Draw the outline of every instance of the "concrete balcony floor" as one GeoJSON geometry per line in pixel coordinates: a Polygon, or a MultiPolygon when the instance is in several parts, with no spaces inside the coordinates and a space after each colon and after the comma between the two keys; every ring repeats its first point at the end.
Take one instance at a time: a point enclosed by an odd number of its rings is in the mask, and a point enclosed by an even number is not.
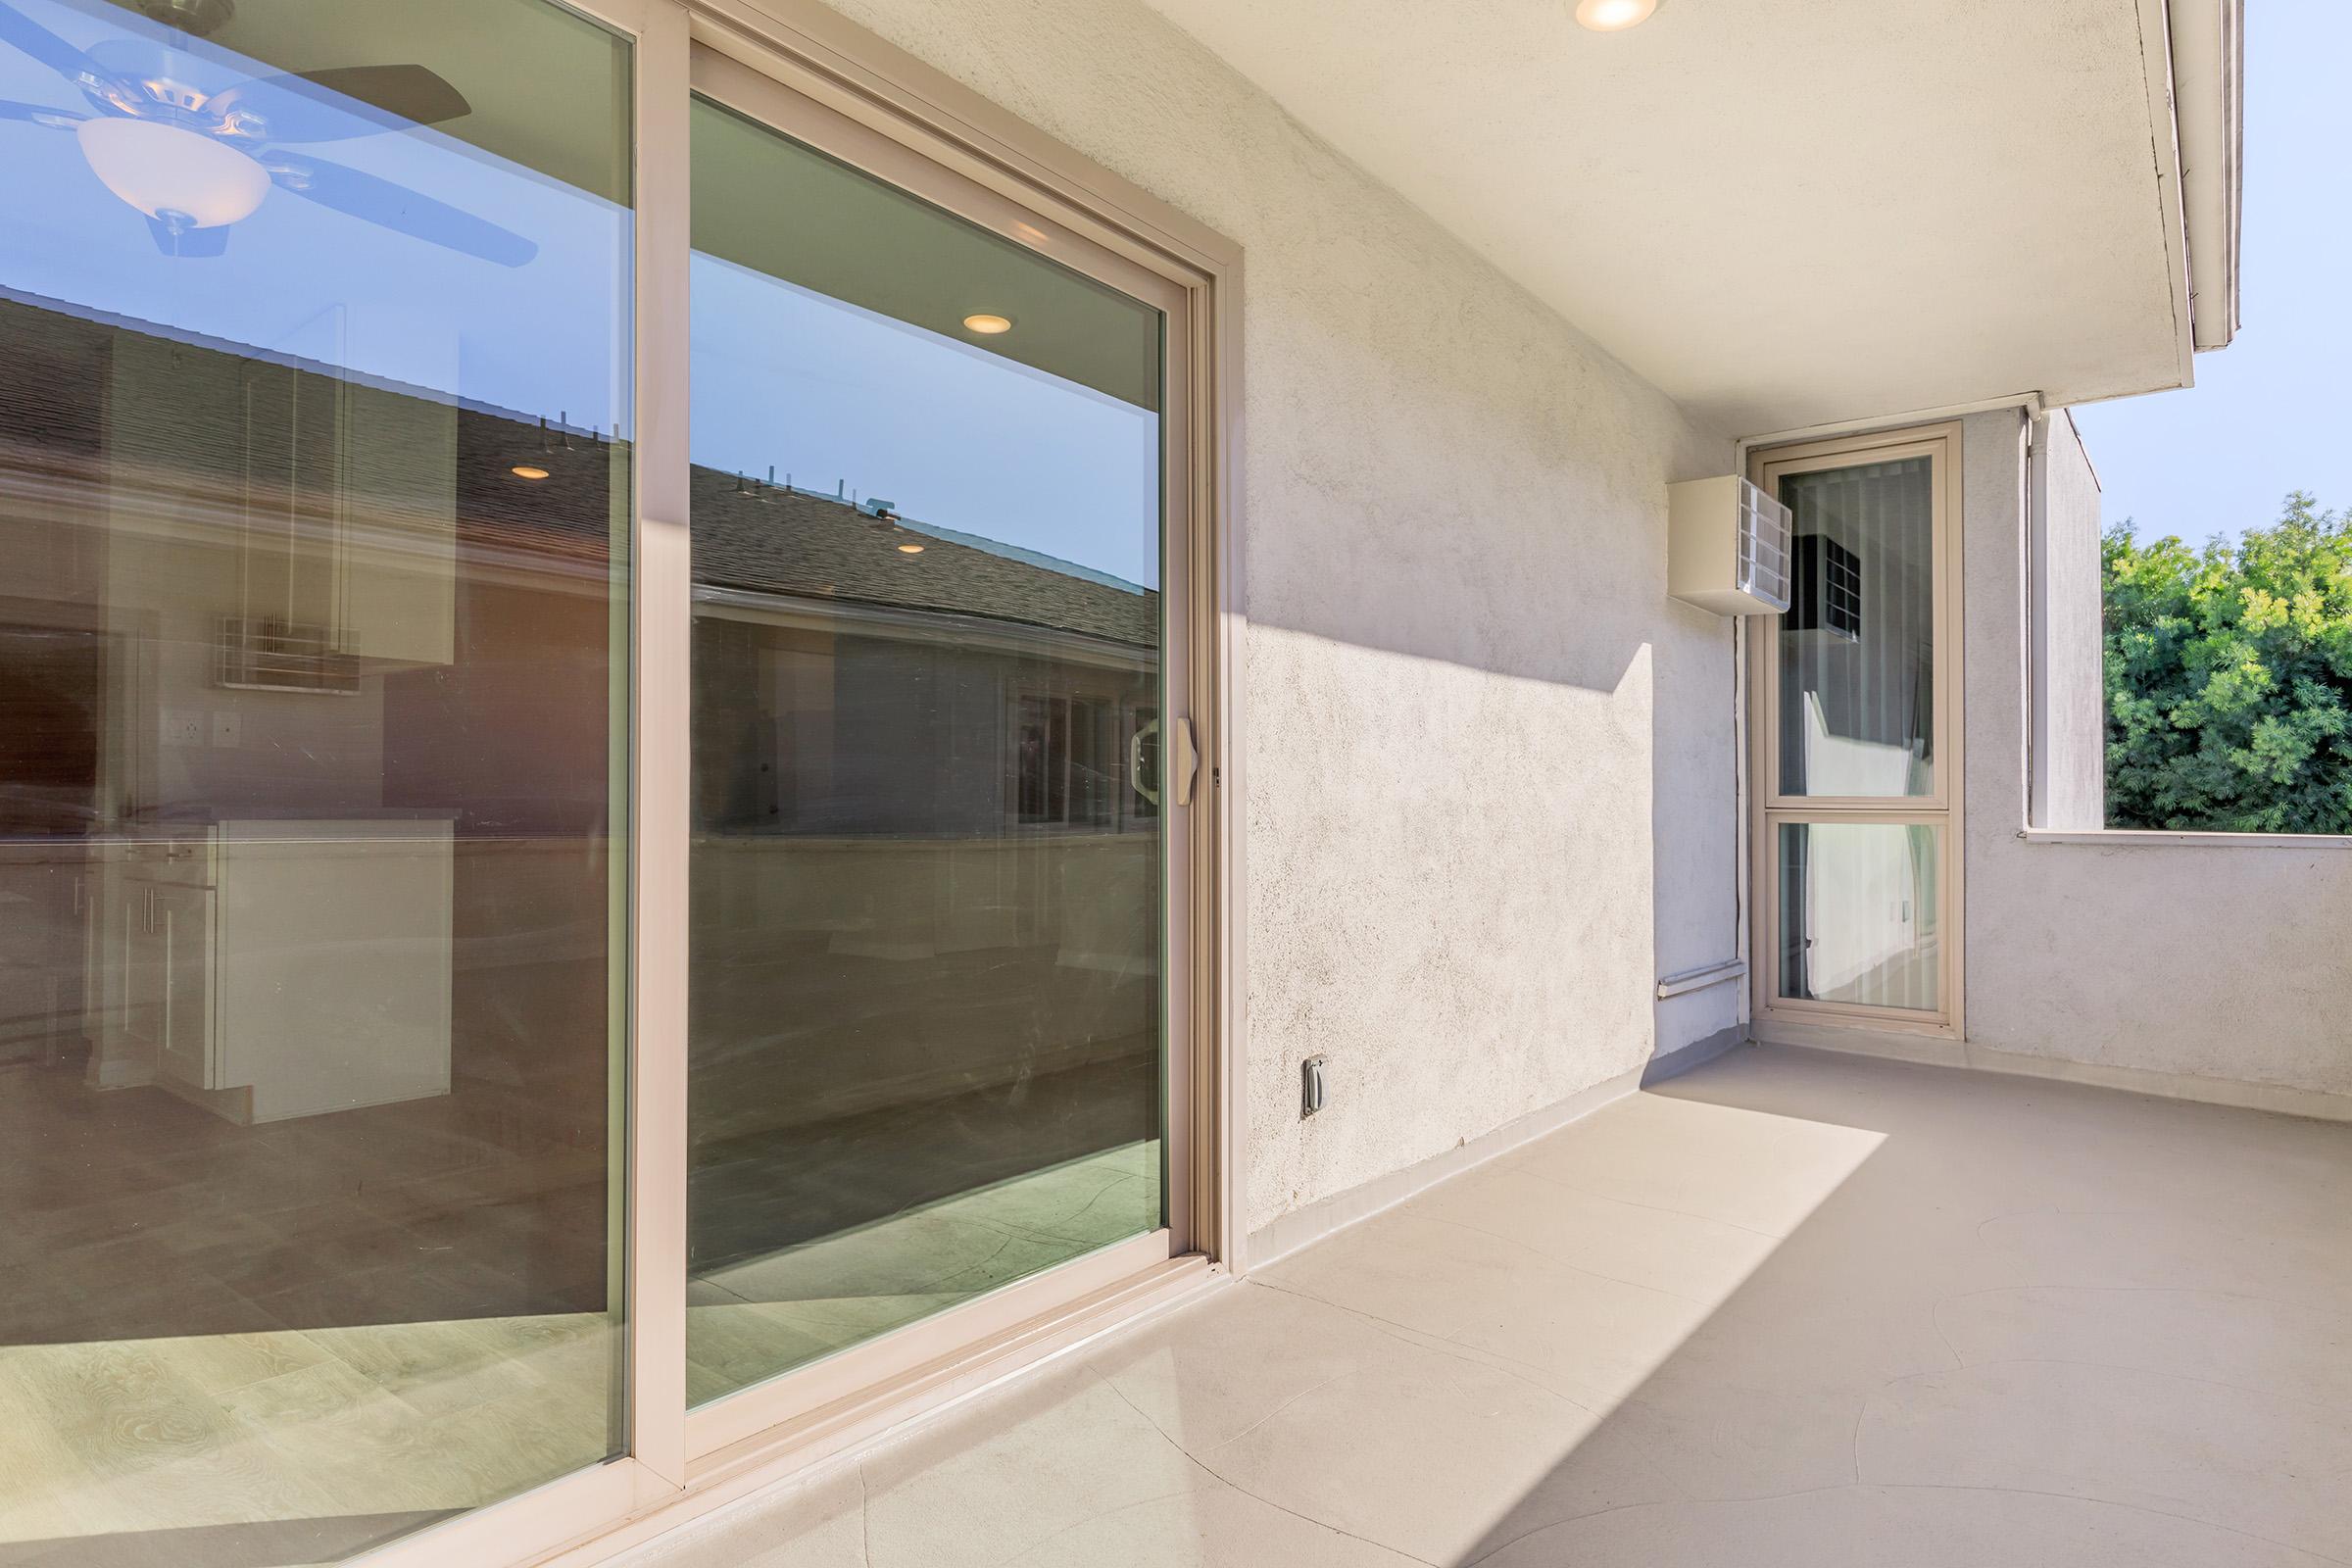
{"type": "Polygon", "coordinates": [[[2020,1079],[1767,1048],[1747,1051],[1630,1099],[1180,1309],[1134,1326],[874,1449],[639,1547],[630,1568],[883,1568],[1015,1564],[1803,1565],[2148,1565],[2246,1568],[2352,1562],[2352,1127],[2020,1079]]]}

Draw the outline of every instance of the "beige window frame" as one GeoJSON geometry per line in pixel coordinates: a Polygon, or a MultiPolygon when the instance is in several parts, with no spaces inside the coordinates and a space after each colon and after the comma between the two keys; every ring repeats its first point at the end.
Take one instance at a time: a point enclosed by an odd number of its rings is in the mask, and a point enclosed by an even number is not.
{"type": "MultiPolygon", "coordinates": [[[[1242,631],[1237,514],[1240,251],[1232,243],[810,0],[568,0],[572,7],[633,39],[636,434],[632,542],[624,1178],[625,1415],[621,1456],[392,1543],[361,1558],[372,1568],[597,1560],[1239,1267],[1245,1231],[1236,1152],[1242,1146],[1238,652],[1242,631]],[[1161,308],[1167,320],[1164,724],[1189,720],[1199,762],[1190,806],[1161,805],[1167,851],[1169,1224],[712,1404],[686,1409],[687,941],[692,581],[688,507],[689,106],[698,91],[1161,308]]],[[[1163,727],[1163,757],[1181,756],[1163,727]]]]}
{"type": "Polygon", "coordinates": [[[1787,475],[1918,457],[1930,459],[1932,479],[1933,792],[1919,797],[1808,797],[1784,794],[1779,758],[1781,625],[1779,617],[1757,617],[1748,673],[1750,755],[1750,971],[1752,1018],[1759,1024],[1831,1025],[1956,1040],[1964,1038],[1963,890],[1964,748],[1961,545],[1961,425],[1956,421],[1751,450],[1748,477],[1771,495],[1787,475]],[[1875,823],[1938,828],[1937,993],[1941,1005],[1936,1012],[1780,997],[1780,827],[1793,823],[1875,823]]]}

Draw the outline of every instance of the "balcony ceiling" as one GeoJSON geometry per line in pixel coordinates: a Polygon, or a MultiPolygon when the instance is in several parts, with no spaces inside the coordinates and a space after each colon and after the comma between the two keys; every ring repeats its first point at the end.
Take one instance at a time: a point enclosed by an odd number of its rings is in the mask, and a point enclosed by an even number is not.
{"type": "MultiPolygon", "coordinates": [[[[1409,199],[1711,426],[1739,437],[2034,392],[2066,404],[2186,383],[2192,332],[2185,255],[2205,256],[2182,220],[2162,0],[1985,0],[1931,6],[1876,0],[1664,0],[1653,19],[1627,33],[1595,34],[1574,24],[1571,0],[1151,0],[1163,14],[1265,88],[1303,123],[1409,199]]],[[[2212,80],[2181,83],[2226,122],[2219,46],[2183,52],[2212,80]]],[[[2173,25],[2220,35],[2228,0],[2175,0],[2173,25]]],[[[2235,173],[2225,143],[2204,172],[2235,173]]],[[[2228,336],[2200,320],[2199,342],[2228,336]]]]}

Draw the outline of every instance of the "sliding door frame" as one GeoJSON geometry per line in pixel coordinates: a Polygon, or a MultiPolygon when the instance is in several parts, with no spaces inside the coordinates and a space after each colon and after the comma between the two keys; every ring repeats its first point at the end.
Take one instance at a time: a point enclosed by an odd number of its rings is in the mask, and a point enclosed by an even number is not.
{"type": "Polygon", "coordinates": [[[1750,727],[1750,965],[1752,1017],[1760,1024],[1830,1025],[1956,1040],[1964,1038],[1964,814],[1961,506],[1962,426],[1953,421],[1753,450],[1748,457],[1749,479],[1777,499],[1779,480],[1789,475],[1921,457],[1931,461],[1933,791],[1921,797],[1810,797],[1784,794],[1780,766],[1781,618],[1758,616],[1748,673],[1750,727]],[[1779,829],[1785,824],[1930,825],[1937,829],[1937,995],[1941,1005],[1935,1011],[1783,998],[1779,970],[1781,906],[1779,829]]]}
{"type": "MultiPolygon", "coordinates": [[[[945,1357],[1007,1332],[1072,1299],[1191,1253],[1193,1140],[1184,1134],[1194,1002],[1188,992],[1190,936],[1184,916],[1193,904],[1192,822],[1196,811],[1168,807],[1160,818],[1163,847],[1162,957],[1167,978],[1163,1024],[1169,1068],[1164,1080],[1167,1224],[693,1408],[686,1417],[689,1467],[817,1410],[859,1398],[945,1357]]],[[[1070,231],[1055,220],[947,168],[925,150],[852,118],[729,52],[697,44],[690,69],[695,94],[1155,309],[1164,320],[1163,477],[1174,478],[1192,442],[1183,391],[1189,380],[1189,293],[1181,284],[1070,231]]],[[[1162,483],[1162,710],[1191,717],[1194,674],[1185,656],[1190,612],[1189,491],[1181,482],[1162,483]]]]}
{"type": "Polygon", "coordinates": [[[625,1411],[621,1456],[384,1545],[364,1559],[373,1568],[425,1568],[447,1562],[589,1564],[1242,1266],[1243,1034],[1238,658],[1244,629],[1238,549],[1240,251],[1227,240],[811,0],[567,0],[571,7],[633,38],[635,270],[630,691],[628,853],[625,1158],[625,1411]],[[734,106],[935,202],[934,190],[971,193],[947,204],[1046,254],[1130,284],[1167,312],[1166,538],[1182,554],[1164,562],[1169,716],[1189,719],[1199,755],[1191,806],[1165,814],[1171,886],[1186,895],[1167,906],[1169,1224],[689,1413],[685,1379],[692,561],[689,527],[689,112],[699,80],[734,106]]]}

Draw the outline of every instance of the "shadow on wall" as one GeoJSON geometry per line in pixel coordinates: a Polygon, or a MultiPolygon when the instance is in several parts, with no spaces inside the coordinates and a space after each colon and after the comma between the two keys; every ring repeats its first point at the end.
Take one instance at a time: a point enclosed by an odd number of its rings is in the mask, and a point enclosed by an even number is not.
{"type": "Polygon", "coordinates": [[[1665,590],[1665,484],[1729,468],[1729,445],[1698,435],[1669,402],[1446,236],[1391,234],[1270,259],[1250,276],[1250,389],[1245,582],[1250,623],[1469,668],[1604,692],[1616,690],[1637,650],[1672,625],[1665,590]],[[1379,310],[1370,299],[1386,288],[1421,296],[1433,272],[1477,270],[1436,310],[1379,310]]]}
{"type": "MultiPolygon", "coordinates": [[[[1611,561],[1623,549],[1590,550],[1562,503],[1479,505],[1459,494],[1399,497],[1391,491],[1387,504],[1412,519],[1408,538],[1384,537],[1376,511],[1332,496],[1328,537],[1348,539],[1344,552],[1304,541],[1250,542],[1249,615],[1252,628],[1297,632],[1339,645],[1599,693],[1616,693],[1667,614],[1662,563],[1611,561]],[[1268,582],[1289,564],[1260,564],[1264,555],[1304,550],[1316,554],[1289,582],[1268,582]]],[[[1300,510],[1290,506],[1283,514],[1296,524],[1300,510]]]]}
{"type": "MultiPolygon", "coordinates": [[[[1376,1174],[1737,1023],[1729,988],[1656,1008],[1648,991],[1660,973],[1734,956],[1736,827],[1730,623],[1666,597],[1666,483],[1730,469],[1730,447],[1696,433],[1670,404],[1498,277],[1447,294],[1444,308],[1335,319],[1331,278],[1484,264],[1419,252],[1451,242],[1394,236],[1319,248],[1313,293],[1301,273],[1253,270],[1245,585],[1249,620],[1247,740],[1254,906],[1252,1018],[1260,1035],[1298,1036],[1278,1083],[1264,1077],[1258,1114],[1303,1148],[1350,1135],[1295,1123],[1295,1056],[1361,1026],[1390,1036],[1417,1021],[1485,1054],[1439,1091],[1464,1114],[1365,1134],[1408,1140],[1361,1169],[1376,1174]],[[1361,1010],[1266,971],[1271,962],[1411,997],[1361,1010]],[[1425,922],[1358,923],[1345,912],[1399,885],[1425,922]],[[1457,1011],[1429,999],[1471,971],[1457,1011]],[[1504,1012],[1518,1016],[1519,1046],[1494,1043],[1504,1012]],[[1513,928],[1492,906],[1520,899],[1527,919],[1513,928]],[[1485,1084],[1487,1102],[1469,1103],[1469,1079],[1485,1084]]],[[[1277,1210],[1338,1189],[1335,1177],[1297,1171],[1255,1184],[1277,1210]]]]}

